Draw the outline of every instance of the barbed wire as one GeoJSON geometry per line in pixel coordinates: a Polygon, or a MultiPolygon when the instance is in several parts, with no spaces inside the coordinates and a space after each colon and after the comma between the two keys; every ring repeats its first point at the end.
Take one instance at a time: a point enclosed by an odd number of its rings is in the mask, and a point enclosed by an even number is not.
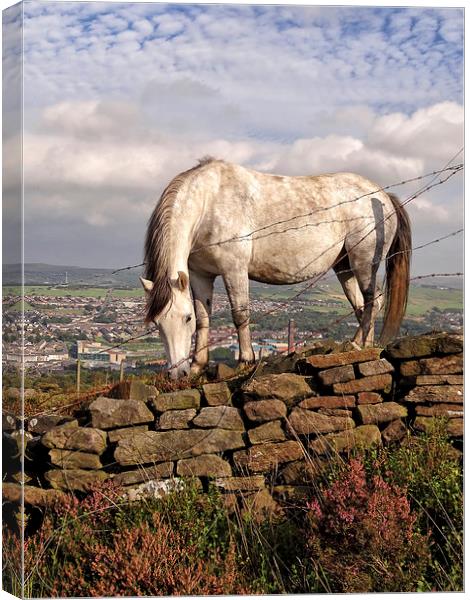
{"type": "MultiPolygon", "coordinates": [[[[410,278],[410,281],[417,280],[421,280],[426,278],[443,277],[448,277],[463,276],[464,273],[459,272],[455,273],[436,273],[417,276],[410,278]]],[[[323,327],[317,328],[317,332],[321,332],[326,331],[332,327],[339,325],[343,321],[348,318],[355,316],[355,310],[351,310],[351,311],[340,317],[328,325],[328,327],[323,327]]],[[[369,304],[373,303],[383,295],[382,290],[369,302],[364,304],[361,308],[363,309],[369,304]]],[[[303,339],[304,343],[309,340],[314,338],[313,334],[303,339]]]]}
{"type": "MultiPolygon", "coordinates": [[[[431,182],[424,186],[401,203],[401,207],[405,205],[431,189],[446,182],[463,168],[463,164],[452,167],[447,166],[453,159],[448,162],[445,168],[435,172],[435,174],[431,182]],[[451,171],[447,176],[435,181],[439,174],[444,171],[451,171]]],[[[329,271],[334,265],[339,263],[342,259],[347,257],[348,253],[346,251],[343,255],[339,256],[333,264],[322,272],[300,291],[283,303],[283,305],[287,305],[299,297],[319,282],[329,271]]],[[[182,359],[176,363],[168,366],[168,369],[174,369],[192,357],[190,356],[182,359]]],[[[377,223],[374,228],[368,232],[356,243],[349,250],[355,247],[376,229],[377,223]]],[[[377,224],[383,223],[396,213],[395,208],[377,224]]],[[[237,307],[236,312],[244,312],[249,306],[237,307]]],[[[262,314],[269,315],[275,310],[279,310],[279,306],[262,314]]],[[[196,350],[198,351],[207,350],[211,345],[209,344],[196,350]]],[[[366,225],[353,233],[359,233],[367,227],[366,225]]],[[[317,260],[329,249],[327,249],[313,260],[317,260]]],[[[249,322],[249,316],[245,322],[238,326],[238,328],[249,322]]],[[[440,238],[426,244],[437,243],[440,238]]],[[[339,244],[341,239],[331,246],[334,247],[339,244]]],[[[302,270],[309,267],[310,263],[301,269],[302,270]]],[[[351,270],[346,268],[345,273],[351,270]]],[[[386,257],[380,261],[388,259],[386,257]]]]}
{"type": "MultiPolygon", "coordinates": [[[[114,384],[108,384],[108,385],[83,392],[79,397],[72,402],[67,404],[49,408],[43,411],[30,415],[25,418],[29,421],[40,416],[49,416],[55,414],[55,411],[60,410],[82,404],[98,394],[104,394],[110,391],[114,386],[114,384]]],[[[302,348],[310,339],[317,339],[316,334],[325,332],[338,325],[343,321],[355,315],[355,311],[352,310],[347,313],[339,317],[328,325],[328,327],[320,327],[311,335],[302,339],[302,344],[296,344],[296,348],[302,348]]],[[[428,278],[445,277],[460,277],[464,275],[463,271],[453,273],[434,273],[421,275],[412,277],[409,281],[416,280],[420,280],[428,278]]],[[[59,392],[53,395],[76,395],[76,392],[59,392]]],[[[280,355],[289,353],[289,349],[276,352],[280,355]]],[[[370,301],[373,302],[379,298],[382,292],[380,292],[370,301]]],[[[219,380],[223,382],[231,378],[230,377],[219,380]]],[[[145,334],[138,337],[144,337],[145,334]]],[[[209,348],[211,344],[206,347],[209,348]]]]}
{"type": "MultiPolygon", "coordinates": [[[[457,173],[463,169],[463,162],[457,165],[449,166],[449,164],[463,150],[461,150],[448,161],[444,168],[394,184],[391,184],[349,200],[338,203],[339,205],[353,202],[381,191],[407,183],[419,181],[431,176],[433,177],[430,183],[424,186],[400,204],[403,206],[415,199],[420,195],[433,188],[444,183],[457,173]],[[444,172],[449,172],[447,176],[435,182],[435,179],[444,172]]],[[[318,212],[334,208],[331,206],[326,208],[316,209],[307,214],[297,216],[265,226],[237,238],[232,238],[218,242],[209,244],[203,247],[218,245],[230,242],[244,239],[248,236],[276,225],[283,224],[298,218],[308,216],[318,212]]],[[[335,265],[348,256],[347,251],[336,259],[333,264],[314,278],[310,283],[297,293],[282,304],[283,307],[295,300],[319,282],[330,270],[335,265]]],[[[101,352],[107,352],[123,346],[128,343],[147,336],[149,333],[142,333],[103,350],[101,352]]],[[[369,235],[376,229],[377,225],[383,223],[396,213],[395,208],[378,223],[374,221],[374,228],[364,236],[349,249],[349,251],[361,243],[369,235]]],[[[326,249],[312,261],[299,270],[304,270],[341,242],[339,240],[326,249]]],[[[437,239],[415,248],[418,249],[441,241],[447,237],[457,235],[462,229],[437,239]]],[[[128,270],[144,265],[145,263],[124,267],[113,272],[128,270]]],[[[250,305],[238,307],[235,311],[242,312],[248,309],[250,305]]],[[[175,365],[169,365],[169,369],[174,368],[188,359],[184,358],[175,365]]],[[[382,259],[372,264],[374,265],[390,258],[398,253],[382,259]]],[[[349,272],[351,269],[346,269],[335,273],[337,275],[349,272]]],[[[358,233],[368,227],[368,223],[357,231],[351,233],[358,233]]],[[[265,316],[271,314],[273,310],[265,312],[265,316]]],[[[266,235],[273,235],[281,232],[271,232],[266,235]]],[[[197,349],[198,351],[205,350],[208,346],[197,349]]],[[[201,246],[196,250],[202,250],[201,246]]],[[[277,311],[279,307],[273,309],[277,311]]]]}
{"type": "MultiPolygon", "coordinates": [[[[353,203],[371,195],[388,190],[393,188],[425,179],[429,177],[434,177],[447,171],[458,171],[463,169],[463,163],[449,167],[448,164],[463,151],[463,147],[449,162],[444,168],[432,171],[422,175],[407,179],[381,187],[351,199],[341,201],[327,207],[318,207],[311,211],[297,215],[262,226],[240,236],[236,236],[203,245],[192,250],[191,255],[209,247],[218,246],[239,241],[245,241],[251,238],[252,235],[276,226],[285,224],[294,220],[308,217],[320,212],[324,212],[336,208],[345,204],[353,203]]],[[[112,274],[143,266],[147,263],[144,262],[120,268],[112,271],[112,274]]],[[[297,228],[290,228],[280,232],[276,231],[253,239],[260,239],[267,236],[286,232],[297,228]]],[[[310,226],[315,225],[332,222],[332,220],[315,224],[309,224],[310,226]]],[[[300,226],[305,227],[306,225],[300,226]]]]}
{"type": "MultiPolygon", "coordinates": [[[[318,208],[306,214],[296,216],[264,226],[242,236],[208,244],[204,248],[209,246],[220,245],[238,240],[242,241],[256,233],[297,219],[306,217],[338,206],[356,201],[360,199],[391,188],[426,179],[431,176],[433,179],[400,204],[404,206],[424,193],[435,187],[444,183],[463,169],[463,163],[451,166],[448,165],[464,150],[462,148],[443,168],[429,173],[382,187],[352,199],[346,200],[329,207],[318,208]],[[439,175],[447,172],[447,175],[435,182],[439,175]]],[[[336,264],[348,255],[346,251],[342,256],[338,257],[333,265],[316,276],[307,286],[279,305],[263,313],[263,315],[269,315],[294,301],[318,283],[330,270],[336,264]]],[[[158,330],[158,326],[154,328],[128,338],[102,350],[98,353],[108,352],[111,350],[122,347],[129,343],[149,336],[158,330]]],[[[417,250],[442,241],[461,233],[463,228],[446,235],[417,246],[408,252],[417,250]]],[[[314,224],[304,224],[299,227],[292,227],[280,232],[276,231],[267,233],[260,237],[282,233],[295,229],[316,225],[314,224]]],[[[111,274],[143,266],[145,262],[140,264],[123,267],[112,271],[111,274]]],[[[352,248],[356,246],[375,230],[378,223],[374,223],[374,229],[366,233],[352,248]]],[[[413,280],[439,276],[440,274],[430,274],[410,278],[413,280]]],[[[168,366],[168,370],[174,368],[191,357],[187,357],[177,363],[168,366]]],[[[376,261],[380,263],[389,259],[393,256],[406,251],[402,251],[376,261]]],[[[395,209],[383,218],[379,224],[384,222],[395,213],[395,209]]],[[[235,312],[246,310],[250,305],[237,307],[235,312]]],[[[218,342],[233,337],[232,333],[219,339],[218,342]]],[[[213,344],[208,344],[197,351],[209,349],[213,344]]],[[[349,272],[350,268],[341,271],[337,271],[336,275],[349,272]]],[[[369,223],[354,232],[358,233],[368,227],[369,223]]],[[[319,259],[327,250],[316,257],[313,262],[319,259]]],[[[340,319],[355,314],[355,310],[340,319]]],[[[309,268],[311,262],[301,269],[309,268]]],[[[334,245],[338,245],[342,240],[338,240],[334,245]]],[[[204,247],[198,247],[195,251],[199,251],[204,247]]],[[[441,274],[443,276],[448,276],[452,274],[441,274]]],[[[333,221],[324,221],[328,223],[333,221]]],[[[456,276],[462,274],[453,274],[456,276]]]]}

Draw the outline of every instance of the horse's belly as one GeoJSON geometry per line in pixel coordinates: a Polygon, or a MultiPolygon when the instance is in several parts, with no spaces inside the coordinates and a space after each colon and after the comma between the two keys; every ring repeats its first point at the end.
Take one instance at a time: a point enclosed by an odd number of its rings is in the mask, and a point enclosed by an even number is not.
{"type": "Polygon", "coordinates": [[[338,256],[343,246],[343,237],[339,235],[313,238],[308,236],[297,239],[291,235],[288,239],[284,234],[278,235],[274,234],[269,241],[254,241],[253,246],[252,259],[249,266],[249,278],[266,283],[281,284],[298,283],[322,274],[329,270],[338,256]]]}

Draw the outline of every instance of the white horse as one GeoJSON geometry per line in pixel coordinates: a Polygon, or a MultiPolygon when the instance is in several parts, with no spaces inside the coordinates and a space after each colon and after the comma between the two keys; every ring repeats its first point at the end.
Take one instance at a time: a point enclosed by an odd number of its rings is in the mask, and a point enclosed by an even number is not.
{"type": "Polygon", "coordinates": [[[157,323],[167,354],[171,376],[175,378],[199,372],[207,365],[209,357],[209,319],[211,314],[214,279],[219,275],[223,277],[238,335],[240,362],[251,363],[254,359],[249,326],[249,279],[271,284],[293,284],[320,276],[333,267],[360,324],[353,340],[362,345],[372,345],[374,341],[374,322],[384,300],[377,283],[377,272],[381,261],[386,260],[386,306],[381,343],[397,334],[405,311],[408,293],[411,244],[410,224],[406,212],[396,198],[381,191],[375,184],[357,174],[343,173],[296,177],[267,174],[208,157],[195,167],[175,177],[164,191],[149,221],[145,247],[145,276],[141,281],[147,293],[147,322],[157,323]],[[192,335],[196,332],[194,355],[190,366],[192,335]]]}

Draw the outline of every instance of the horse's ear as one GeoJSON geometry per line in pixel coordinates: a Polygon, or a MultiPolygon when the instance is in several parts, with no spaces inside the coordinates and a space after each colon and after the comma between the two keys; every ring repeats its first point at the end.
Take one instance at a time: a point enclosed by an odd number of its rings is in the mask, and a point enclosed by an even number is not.
{"type": "Polygon", "coordinates": [[[178,271],[178,286],[181,291],[183,291],[188,287],[189,283],[189,279],[187,274],[181,271],[178,271]]]}
{"type": "Polygon", "coordinates": [[[149,280],[142,277],[139,278],[143,287],[145,291],[149,293],[152,291],[153,287],[153,282],[149,280]]]}

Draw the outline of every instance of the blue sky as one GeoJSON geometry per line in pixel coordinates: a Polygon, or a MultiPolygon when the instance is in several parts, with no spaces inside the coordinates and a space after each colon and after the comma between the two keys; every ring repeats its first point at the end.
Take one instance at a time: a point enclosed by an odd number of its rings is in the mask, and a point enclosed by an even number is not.
{"type": "MultiPolygon", "coordinates": [[[[211,5],[50,2],[31,1],[24,4],[25,92],[25,162],[28,240],[25,258],[57,262],[56,246],[63,248],[60,261],[84,265],[117,266],[139,262],[146,221],[164,185],[177,173],[193,164],[199,156],[210,154],[262,170],[290,174],[314,174],[327,171],[354,170],[384,185],[428,172],[445,164],[463,145],[463,13],[462,9],[211,5]]],[[[462,179],[457,179],[418,200],[410,208],[417,244],[457,228],[462,220],[462,179]]],[[[424,272],[430,259],[435,268],[458,270],[458,242],[415,258],[415,271],[424,272]]],[[[415,188],[397,190],[399,194],[411,193],[415,188]]]]}

